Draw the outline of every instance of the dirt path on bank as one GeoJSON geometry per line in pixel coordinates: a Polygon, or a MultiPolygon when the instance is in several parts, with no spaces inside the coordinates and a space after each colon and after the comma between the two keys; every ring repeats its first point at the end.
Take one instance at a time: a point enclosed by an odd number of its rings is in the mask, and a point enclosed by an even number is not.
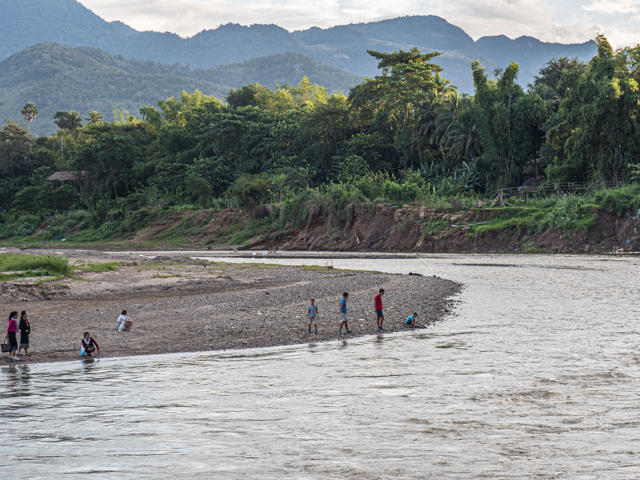
{"type": "Polygon", "coordinates": [[[154,258],[138,257],[134,263],[129,256],[99,252],[64,251],[73,266],[80,267],[88,262],[122,262],[115,270],[101,273],[76,271],[78,279],[67,279],[37,284],[38,279],[23,279],[3,283],[0,289],[4,332],[10,310],[28,311],[31,324],[31,356],[18,361],[10,361],[7,354],[0,356],[0,364],[63,361],[79,358],[79,346],[83,332],[88,331],[99,344],[103,357],[180,352],[190,352],[283,345],[334,340],[343,336],[337,333],[339,324],[338,303],[344,291],[350,292],[349,311],[350,337],[377,333],[372,299],[380,287],[385,289],[385,326],[389,333],[407,330],[404,319],[415,310],[419,313],[419,324],[423,326],[441,319],[449,310],[452,296],[459,292],[460,284],[440,278],[363,272],[254,265],[235,265],[191,260],[187,257],[176,255],[154,258]],[[320,315],[319,334],[308,334],[305,310],[311,296],[316,298],[320,315]],[[124,308],[134,322],[133,332],[117,332],[116,319],[124,308]]]}

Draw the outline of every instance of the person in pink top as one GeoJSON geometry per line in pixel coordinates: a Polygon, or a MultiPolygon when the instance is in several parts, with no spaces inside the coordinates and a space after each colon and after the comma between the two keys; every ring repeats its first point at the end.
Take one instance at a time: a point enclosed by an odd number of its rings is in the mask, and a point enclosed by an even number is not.
{"type": "Polygon", "coordinates": [[[377,323],[378,331],[383,331],[386,330],[382,327],[384,319],[383,308],[382,297],[385,291],[384,289],[380,289],[378,294],[374,298],[374,307],[376,311],[377,319],[377,323]]]}
{"type": "Polygon", "coordinates": [[[18,312],[15,311],[10,313],[9,319],[9,323],[8,325],[6,339],[8,339],[10,344],[9,358],[13,360],[21,360],[17,355],[18,345],[17,339],[18,325],[15,319],[17,316],[18,312]]]}

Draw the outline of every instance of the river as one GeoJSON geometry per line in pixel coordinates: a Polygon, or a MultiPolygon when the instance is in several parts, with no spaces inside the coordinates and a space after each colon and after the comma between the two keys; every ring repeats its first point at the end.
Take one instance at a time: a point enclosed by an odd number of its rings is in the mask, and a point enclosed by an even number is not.
{"type": "MultiPolygon", "coordinates": [[[[16,365],[0,369],[0,470],[10,479],[92,478],[279,479],[640,479],[640,441],[638,267],[640,260],[634,257],[432,255],[413,259],[333,259],[334,267],[436,275],[466,284],[457,299],[455,314],[425,330],[401,334],[365,337],[337,342],[249,350],[151,356],[49,364],[16,365]]],[[[326,259],[284,259],[263,261],[270,263],[325,265],[326,259]]]]}

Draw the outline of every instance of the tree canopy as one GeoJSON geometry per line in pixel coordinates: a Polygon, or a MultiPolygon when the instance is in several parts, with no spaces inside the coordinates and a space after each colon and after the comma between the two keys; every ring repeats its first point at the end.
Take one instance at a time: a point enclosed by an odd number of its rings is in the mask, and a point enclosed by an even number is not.
{"type": "MultiPolygon", "coordinates": [[[[420,195],[466,195],[491,194],[496,188],[516,186],[546,178],[555,181],[631,181],[640,164],[639,110],[640,100],[640,47],[615,52],[604,37],[599,36],[597,53],[587,65],[570,58],[551,59],[526,90],[516,82],[521,68],[515,63],[490,75],[479,61],[470,64],[475,94],[461,95],[433,61],[439,53],[421,53],[417,48],[390,53],[369,51],[378,62],[379,74],[356,85],[347,96],[332,92],[304,77],[297,85],[277,85],[271,89],[252,82],[229,92],[225,102],[196,90],[160,100],[132,115],[124,108],[115,110],[110,122],[98,111],[58,111],[51,120],[58,128],[57,134],[33,139],[21,126],[10,122],[0,130],[0,184],[6,193],[0,207],[5,212],[18,207],[24,212],[77,207],[96,208],[98,204],[143,206],[184,204],[245,206],[267,201],[284,201],[292,195],[346,183],[352,193],[367,198],[400,198],[408,202],[420,195]],[[65,194],[47,204],[44,199],[61,186],[44,181],[45,173],[60,170],[76,172],[76,197],[65,194]]],[[[27,121],[38,113],[31,101],[22,109],[27,121]]]]}

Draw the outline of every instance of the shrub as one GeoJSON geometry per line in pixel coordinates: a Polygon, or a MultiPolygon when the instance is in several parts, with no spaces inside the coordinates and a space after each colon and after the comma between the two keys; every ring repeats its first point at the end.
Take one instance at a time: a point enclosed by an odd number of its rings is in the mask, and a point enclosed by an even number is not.
{"type": "Polygon", "coordinates": [[[323,203],[323,194],[317,189],[306,189],[294,196],[288,198],[284,203],[280,212],[280,215],[284,223],[290,222],[294,225],[305,223],[307,227],[322,213],[323,203]]]}
{"type": "Polygon", "coordinates": [[[192,174],[187,179],[186,186],[187,184],[186,192],[192,201],[196,202],[200,205],[207,206],[211,200],[213,195],[213,190],[209,182],[200,175],[192,174]]]}
{"type": "Polygon", "coordinates": [[[18,237],[25,237],[31,235],[35,230],[37,226],[37,223],[33,223],[29,221],[25,221],[17,228],[14,235],[18,237]]]}
{"type": "Polygon", "coordinates": [[[601,208],[610,213],[615,214],[621,217],[635,215],[640,211],[640,184],[632,185],[616,189],[604,189],[600,190],[595,193],[595,201],[601,208]]]}
{"type": "Polygon", "coordinates": [[[410,202],[414,202],[420,199],[423,195],[421,188],[415,183],[405,183],[401,184],[389,179],[384,182],[381,189],[383,198],[385,197],[394,202],[399,201],[410,202]]]}
{"type": "Polygon", "coordinates": [[[16,195],[13,204],[14,208],[18,211],[22,213],[29,213],[37,211],[37,198],[40,192],[40,188],[35,186],[28,186],[19,191],[16,195]]]}
{"type": "Polygon", "coordinates": [[[265,174],[257,175],[251,175],[245,174],[237,178],[225,193],[229,196],[235,199],[239,207],[247,207],[268,201],[269,197],[270,182],[265,174]]]}
{"type": "Polygon", "coordinates": [[[350,206],[357,203],[366,202],[365,198],[357,188],[351,185],[341,184],[331,184],[325,187],[323,203],[323,211],[329,222],[338,227],[343,227],[347,224],[352,212],[350,206]]]}

